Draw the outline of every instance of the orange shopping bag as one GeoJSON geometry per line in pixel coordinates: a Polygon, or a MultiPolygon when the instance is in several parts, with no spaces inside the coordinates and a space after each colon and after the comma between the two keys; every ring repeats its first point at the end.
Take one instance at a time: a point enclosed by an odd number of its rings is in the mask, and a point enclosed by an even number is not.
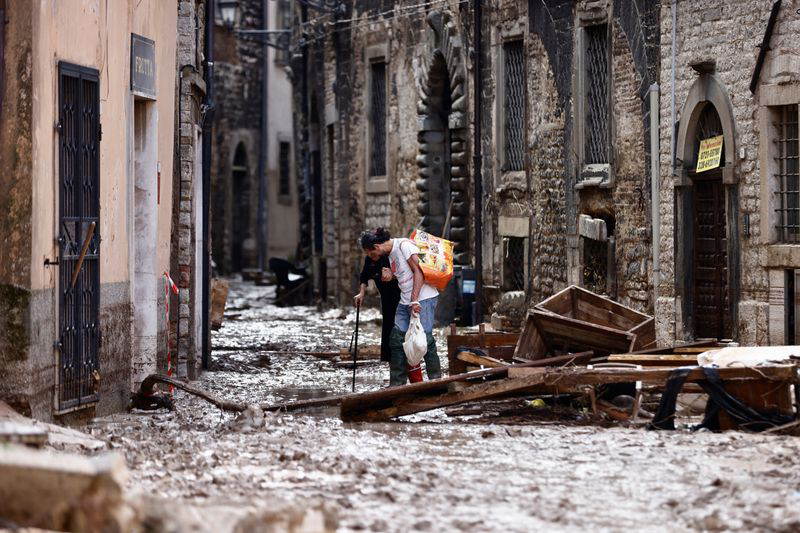
{"type": "Polygon", "coordinates": [[[420,230],[413,230],[410,238],[420,250],[419,259],[419,264],[424,276],[425,282],[437,288],[440,292],[444,291],[453,276],[453,243],[449,241],[420,230]]]}

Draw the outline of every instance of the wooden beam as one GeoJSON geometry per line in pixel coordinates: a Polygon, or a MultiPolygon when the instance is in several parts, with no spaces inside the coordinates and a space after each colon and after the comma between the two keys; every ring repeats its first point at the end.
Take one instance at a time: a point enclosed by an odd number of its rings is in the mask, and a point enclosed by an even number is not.
{"type": "Polygon", "coordinates": [[[507,363],[491,357],[484,357],[470,352],[462,351],[457,354],[457,358],[465,363],[492,368],[498,368],[508,366],[507,363]]]}
{"type": "Polygon", "coordinates": [[[535,386],[541,383],[546,369],[534,368],[526,376],[512,379],[506,379],[473,385],[462,391],[445,393],[430,397],[411,397],[398,401],[392,406],[377,410],[359,411],[347,411],[343,402],[342,409],[342,419],[346,421],[381,421],[396,417],[472,401],[487,399],[514,392],[518,392],[535,386]]]}
{"type": "MultiPolygon", "coordinates": [[[[670,368],[621,369],[613,368],[594,369],[580,368],[563,368],[561,369],[547,369],[542,384],[551,385],[574,386],[596,384],[633,382],[639,381],[647,383],[665,383],[670,374],[674,369],[670,368]]],[[[796,380],[796,365],[772,365],[755,368],[722,368],[718,369],[721,380],[744,379],[763,379],[779,381],[796,380]]],[[[524,377],[528,375],[539,375],[531,368],[509,368],[508,373],[509,378],[524,377]]],[[[701,367],[696,367],[687,377],[687,382],[694,382],[704,380],[705,376],[701,367]]]]}
{"type": "Polygon", "coordinates": [[[638,364],[644,366],[674,366],[697,365],[697,354],[685,353],[683,354],[655,354],[651,355],[645,354],[613,354],[608,357],[608,362],[622,362],[632,364],[638,364]]]}
{"type": "Polygon", "coordinates": [[[344,420],[364,420],[365,413],[381,411],[401,404],[405,405],[411,401],[420,400],[426,396],[435,396],[446,393],[454,393],[448,388],[451,383],[474,381],[478,379],[487,379],[496,380],[506,378],[510,369],[515,368],[529,368],[567,365],[587,362],[592,356],[592,352],[581,353],[554,357],[516,365],[511,365],[499,368],[492,368],[435,380],[388,388],[375,391],[352,395],[342,397],[340,416],[344,420]]]}

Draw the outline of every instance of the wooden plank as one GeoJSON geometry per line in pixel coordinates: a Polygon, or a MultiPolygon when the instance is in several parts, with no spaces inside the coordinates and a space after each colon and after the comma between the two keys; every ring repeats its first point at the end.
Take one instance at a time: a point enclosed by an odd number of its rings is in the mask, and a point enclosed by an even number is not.
{"type": "Polygon", "coordinates": [[[673,367],[698,364],[696,354],[687,354],[667,354],[663,355],[657,354],[653,355],[645,354],[641,355],[637,354],[613,354],[608,357],[608,362],[620,362],[645,366],[673,366],[673,367]]]}
{"type": "MultiPolygon", "coordinates": [[[[548,369],[541,384],[552,385],[574,386],[607,383],[620,383],[640,381],[646,383],[664,383],[674,369],[670,368],[623,369],[613,368],[593,369],[575,367],[571,368],[548,369]]],[[[796,371],[795,365],[773,365],[754,368],[739,367],[735,368],[722,368],[718,369],[721,380],[741,379],[754,380],[762,379],[776,381],[795,379],[796,371]]],[[[509,378],[521,377],[534,373],[528,368],[521,368],[509,367],[508,372],[509,378]]],[[[702,368],[698,367],[688,374],[686,382],[694,382],[705,379],[702,368]]]]}
{"type": "Polygon", "coordinates": [[[483,357],[471,352],[460,352],[456,355],[458,359],[466,363],[481,366],[492,368],[495,368],[507,366],[507,364],[502,361],[489,357],[483,357]]]}
{"type": "Polygon", "coordinates": [[[696,355],[710,350],[719,349],[716,347],[678,347],[674,349],[674,353],[679,354],[692,354],[696,355]]]}
{"type": "Polygon", "coordinates": [[[484,351],[491,357],[510,361],[512,357],[520,335],[516,333],[507,333],[489,332],[482,335],[478,334],[449,335],[447,339],[448,347],[448,361],[451,374],[458,374],[466,372],[466,365],[457,358],[457,351],[458,347],[479,348],[484,351]]]}
{"type": "Polygon", "coordinates": [[[703,347],[708,350],[722,346],[716,341],[707,341],[699,341],[683,344],[664,347],[658,347],[640,350],[629,353],[642,354],[669,354],[676,353],[677,348],[703,347]]]}
{"type": "Polygon", "coordinates": [[[513,357],[515,358],[532,360],[541,359],[547,357],[549,350],[545,344],[535,323],[532,313],[529,313],[527,317],[521,334],[516,345],[513,357]]]}
{"type": "Polygon", "coordinates": [[[346,421],[381,421],[396,417],[473,401],[487,399],[514,392],[519,392],[540,384],[545,373],[545,369],[530,369],[538,370],[538,374],[532,373],[520,378],[510,378],[473,385],[464,390],[455,392],[449,392],[429,397],[411,397],[399,400],[392,406],[377,410],[372,410],[360,412],[346,411],[344,403],[342,405],[342,419],[346,421]]]}
{"type": "Polygon", "coordinates": [[[566,289],[562,290],[539,303],[535,307],[540,309],[544,309],[560,315],[574,317],[574,312],[573,293],[570,286],[566,289]]]}
{"type": "Polygon", "coordinates": [[[445,378],[383,389],[364,393],[349,395],[342,397],[341,408],[341,418],[349,420],[357,418],[362,412],[382,410],[409,399],[418,398],[450,392],[448,388],[449,384],[457,382],[464,382],[478,378],[483,379],[506,379],[509,369],[515,368],[557,366],[584,363],[592,357],[592,351],[583,353],[560,356],[499,368],[492,368],[445,378]]]}
{"type": "Polygon", "coordinates": [[[629,331],[636,336],[631,348],[631,351],[646,349],[655,347],[656,343],[655,319],[651,317],[629,331]]]}

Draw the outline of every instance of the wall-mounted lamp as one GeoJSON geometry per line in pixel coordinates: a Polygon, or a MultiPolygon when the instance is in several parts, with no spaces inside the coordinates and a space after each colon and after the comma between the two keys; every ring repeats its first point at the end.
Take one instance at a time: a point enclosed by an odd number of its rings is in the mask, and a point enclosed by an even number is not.
{"type": "Polygon", "coordinates": [[[230,29],[232,29],[237,24],[239,17],[239,0],[217,0],[217,7],[221,18],[224,25],[230,29]]]}

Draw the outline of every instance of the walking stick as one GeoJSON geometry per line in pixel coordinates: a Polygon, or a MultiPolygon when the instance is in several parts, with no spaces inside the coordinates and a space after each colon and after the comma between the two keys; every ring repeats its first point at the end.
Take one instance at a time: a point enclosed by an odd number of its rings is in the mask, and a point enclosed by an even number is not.
{"type": "Polygon", "coordinates": [[[352,388],[352,392],[356,391],[355,390],[356,368],[357,366],[358,337],[358,335],[360,316],[360,303],[357,307],[356,325],[355,332],[355,344],[353,352],[353,371],[352,388]]]}

